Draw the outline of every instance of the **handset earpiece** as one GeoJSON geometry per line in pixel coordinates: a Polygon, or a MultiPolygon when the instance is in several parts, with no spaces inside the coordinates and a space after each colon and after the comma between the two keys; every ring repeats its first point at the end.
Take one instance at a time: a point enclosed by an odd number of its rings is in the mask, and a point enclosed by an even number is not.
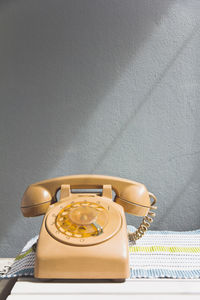
{"type": "Polygon", "coordinates": [[[154,194],[148,192],[145,186],[141,184],[134,184],[125,188],[119,195],[115,200],[116,202],[124,207],[125,212],[138,216],[143,216],[143,220],[138,228],[135,232],[128,232],[129,241],[131,242],[135,242],[137,240],[141,238],[148,229],[153,221],[153,217],[155,217],[155,214],[151,209],[155,210],[157,207],[153,205],[155,204],[157,200],[154,194]],[[150,201],[151,197],[153,200],[153,202],[150,201]]]}
{"type": "Polygon", "coordinates": [[[32,217],[41,215],[45,214],[49,206],[52,202],[52,196],[48,190],[41,186],[35,185],[30,185],[26,190],[23,196],[21,203],[21,208],[22,214],[26,217],[32,217]]]}
{"type": "Polygon", "coordinates": [[[138,216],[145,216],[148,212],[151,205],[149,194],[149,193],[146,188],[143,184],[138,183],[136,184],[128,185],[125,189],[119,192],[119,196],[116,196],[115,201],[117,203],[123,206],[125,211],[125,212],[138,216]]]}

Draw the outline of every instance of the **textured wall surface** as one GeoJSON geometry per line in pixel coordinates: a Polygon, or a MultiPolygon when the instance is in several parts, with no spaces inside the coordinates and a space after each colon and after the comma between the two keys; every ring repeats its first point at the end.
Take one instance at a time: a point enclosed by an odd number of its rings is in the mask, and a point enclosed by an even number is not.
{"type": "MultiPolygon", "coordinates": [[[[200,103],[199,96],[200,84],[200,1],[146,0],[69,0],[33,0],[1,0],[0,5],[0,187],[0,257],[13,257],[29,238],[38,233],[41,223],[41,217],[27,219],[22,216],[20,210],[20,200],[25,189],[31,183],[48,178],[70,174],[89,173],[105,174],[123,177],[142,182],[158,196],[158,212],[152,229],[185,230],[195,229],[200,227],[200,103]]],[[[134,223],[134,219],[128,215],[128,223],[134,223]]]]}

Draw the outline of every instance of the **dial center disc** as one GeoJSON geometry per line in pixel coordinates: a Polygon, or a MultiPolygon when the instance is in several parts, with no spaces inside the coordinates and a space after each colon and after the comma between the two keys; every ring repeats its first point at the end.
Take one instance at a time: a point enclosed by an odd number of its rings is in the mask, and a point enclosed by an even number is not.
{"type": "Polygon", "coordinates": [[[79,207],[72,210],[69,214],[69,218],[73,223],[81,225],[87,225],[95,222],[97,215],[98,211],[94,208],[90,207],[85,206],[87,207],[79,207]]]}
{"type": "Polygon", "coordinates": [[[108,213],[105,208],[98,203],[86,201],[81,201],[79,202],[72,203],[68,205],[61,209],[57,216],[55,224],[57,228],[62,234],[75,238],[84,238],[92,236],[97,236],[103,233],[104,228],[108,221],[108,213]]]}

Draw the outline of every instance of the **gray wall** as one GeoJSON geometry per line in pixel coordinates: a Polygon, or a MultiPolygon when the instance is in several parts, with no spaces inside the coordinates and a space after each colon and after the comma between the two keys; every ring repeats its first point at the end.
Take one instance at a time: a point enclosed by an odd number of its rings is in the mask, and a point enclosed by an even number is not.
{"type": "MultiPolygon", "coordinates": [[[[23,192],[30,183],[48,178],[70,174],[89,173],[105,174],[123,177],[142,182],[158,197],[158,212],[152,229],[185,230],[200,228],[200,171],[200,104],[199,100],[200,64],[199,52],[200,46],[200,1],[126,0],[69,0],[48,0],[5,0],[0,2],[0,122],[1,129],[0,140],[0,180],[1,184],[0,203],[0,257],[14,257],[27,240],[38,233],[42,217],[26,219],[20,213],[20,202],[23,192]]],[[[128,223],[134,223],[133,218],[129,216],[128,223]]]]}

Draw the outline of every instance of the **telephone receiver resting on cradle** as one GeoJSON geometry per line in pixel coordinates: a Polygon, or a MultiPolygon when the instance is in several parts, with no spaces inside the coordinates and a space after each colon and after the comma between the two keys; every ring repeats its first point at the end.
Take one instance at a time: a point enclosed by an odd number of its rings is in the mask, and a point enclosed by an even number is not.
{"type": "Polygon", "coordinates": [[[150,210],[157,208],[153,205],[156,203],[156,198],[152,193],[148,192],[146,188],[143,184],[129,180],[116,177],[99,175],[73,175],[69,176],[59,177],[35,183],[29,186],[25,192],[21,204],[21,211],[25,217],[32,217],[42,215],[46,213],[51,205],[57,202],[56,195],[62,185],[69,185],[69,189],[61,190],[61,198],[69,196],[70,192],[70,189],[98,189],[103,188],[103,192],[102,196],[104,196],[112,199],[112,194],[111,192],[113,189],[116,194],[114,201],[122,206],[123,206],[125,212],[138,216],[144,217],[142,222],[137,230],[133,233],[128,232],[129,240],[133,241],[142,237],[142,236],[149,227],[155,215],[156,214],[150,210]],[[153,201],[151,204],[151,197],[153,201]]]}

